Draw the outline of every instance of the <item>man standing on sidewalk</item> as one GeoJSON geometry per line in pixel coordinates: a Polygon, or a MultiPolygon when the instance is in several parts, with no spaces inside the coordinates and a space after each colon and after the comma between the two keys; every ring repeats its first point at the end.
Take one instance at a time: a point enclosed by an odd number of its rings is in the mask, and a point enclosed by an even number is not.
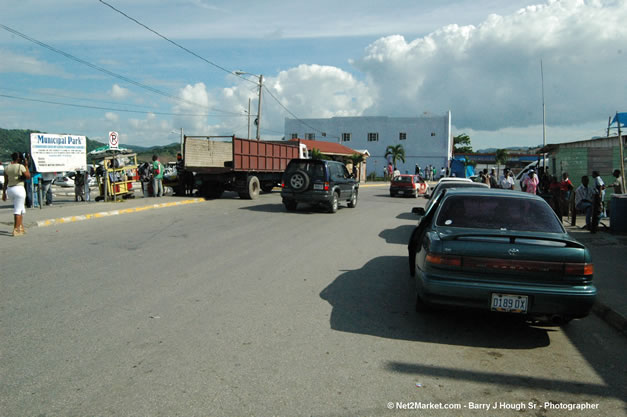
{"type": "Polygon", "coordinates": [[[623,194],[624,192],[624,187],[622,183],[622,180],[621,171],[617,169],[615,169],[612,175],[616,178],[615,182],[611,184],[614,190],[614,194],[623,194]]]}
{"type": "Polygon", "coordinates": [[[594,195],[593,191],[588,187],[589,181],[589,177],[584,175],[581,179],[582,184],[576,189],[575,194],[575,205],[576,209],[584,212],[586,221],[584,228],[590,229],[590,226],[592,214],[592,207],[594,195]]]}
{"type": "Polygon", "coordinates": [[[159,197],[163,196],[163,174],[164,168],[159,159],[158,155],[154,154],[152,158],[153,164],[152,162],[153,182],[153,197],[159,197]]]}

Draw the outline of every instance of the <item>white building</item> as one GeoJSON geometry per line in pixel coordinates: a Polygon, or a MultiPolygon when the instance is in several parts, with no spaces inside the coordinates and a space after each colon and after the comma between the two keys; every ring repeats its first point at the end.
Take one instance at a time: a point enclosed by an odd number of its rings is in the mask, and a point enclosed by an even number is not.
{"type": "Polygon", "coordinates": [[[370,154],[367,166],[368,174],[375,172],[377,176],[383,176],[383,170],[387,165],[387,161],[384,156],[387,146],[402,144],[405,151],[405,163],[400,162],[396,165],[402,173],[414,173],[416,163],[423,169],[428,165],[432,165],[437,168],[438,176],[441,167],[447,167],[452,155],[453,141],[451,131],[451,111],[442,116],[426,115],[417,117],[337,117],[322,119],[285,119],[285,140],[297,138],[341,143],[353,149],[367,149],[370,154]]]}

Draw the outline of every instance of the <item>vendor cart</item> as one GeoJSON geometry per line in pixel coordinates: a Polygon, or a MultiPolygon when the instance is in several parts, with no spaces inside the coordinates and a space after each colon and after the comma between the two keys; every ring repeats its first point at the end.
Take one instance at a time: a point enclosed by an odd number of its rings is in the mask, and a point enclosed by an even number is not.
{"type": "Polygon", "coordinates": [[[94,159],[99,161],[100,166],[96,171],[96,178],[100,195],[96,197],[96,201],[114,201],[122,199],[134,198],[133,182],[138,181],[137,162],[137,157],[135,153],[116,152],[116,153],[97,155],[94,159]]]}

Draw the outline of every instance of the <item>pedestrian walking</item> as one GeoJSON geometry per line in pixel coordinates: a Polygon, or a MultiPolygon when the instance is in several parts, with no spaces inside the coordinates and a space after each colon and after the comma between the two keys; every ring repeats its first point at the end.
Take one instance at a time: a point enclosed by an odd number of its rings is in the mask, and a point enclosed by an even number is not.
{"type": "Polygon", "coordinates": [[[23,216],[25,213],[25,205],[26,193],[24,181],[31,178],[30,172],[25,162],[17,152],[11,155],[12,160],[5,170],[4,177],[4,182],[2,200],[6,201],[8,196],[13,201],[14,211],[14,225],[13,236],[20,236],[25,233],[25,229],[23,225],[23,216]]]}
{"type": "Polygon", "coordinates": [[[440,174],[440,178],[444,178],[446,175],[446,169],[443,167],[441,167],[440,174]]]}
{"type": "Polygon", "coordinates": [[[152,170],[153,178],[152,182],[153,186],[153,197],[163,197],[163,180],[164,168],[159,159],[158,155],[154,154],[152,158],[152,170]]]}
{"type": "Polygon", "coordinates": [[[523,183],[523,187],[524,191],[536,195],[539,181],[536,175],[534,170],[530,170],[528,174],[528,176],[523,183]]]}
{"type": "Polygon", "coordinates": [[[605,190],[606,186],[600,175],[598,171],[593,171],[592,176],[594,183],[592,187],[594,194],[593,204],[592,211],[592,221],[590,226],[590,230],[592,233],[596,233],[601,217],[606,217],[604,211],[604,203],[605,190]]]}
{"type": "Polygon", "coordinates": [[[489,182],[490,188],[498,188],[498,184],[497,177],[495,170],[496,169],[492,169],[489,176],[489,182]]]}
{"type": "Polygon", "coordinates": [[[504,173],[499,183],[500,188],[509,190],[513,190],[514,187],[514,183],[513,176],[510,175],[510,172],[508,168],[505,168],[504,173]]]}
{"type": "Polygon", "coordinates": [[[569,203],[572,191],[574,187],[571,181],[570,181],[568,173],[564,172],[562,175],[562,180],[559,187],[560,191],[560,210],[563,215],[567,216],[569,209],[569,203]]]}

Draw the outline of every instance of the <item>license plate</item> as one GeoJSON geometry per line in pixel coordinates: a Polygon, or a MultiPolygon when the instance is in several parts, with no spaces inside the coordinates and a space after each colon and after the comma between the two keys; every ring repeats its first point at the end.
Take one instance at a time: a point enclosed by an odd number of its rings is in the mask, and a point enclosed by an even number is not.
{"type": "Polygon", "coordinates": [[[528,296],[505,294],[501,294],[493,293],[491,301],[491,310],[494,311],[516,313],[526,313],[528,308],[528,296]]]}
{"type": "Polygon", "coordinates": [[[323,184],[314,184],[313,187],[314,190],[323,190],[323,184]]]}
{"type": "Polygon", "coordinates": [[[404,191],[399,191],[398,194],[400,195],[404,194],[404,191]]]}

